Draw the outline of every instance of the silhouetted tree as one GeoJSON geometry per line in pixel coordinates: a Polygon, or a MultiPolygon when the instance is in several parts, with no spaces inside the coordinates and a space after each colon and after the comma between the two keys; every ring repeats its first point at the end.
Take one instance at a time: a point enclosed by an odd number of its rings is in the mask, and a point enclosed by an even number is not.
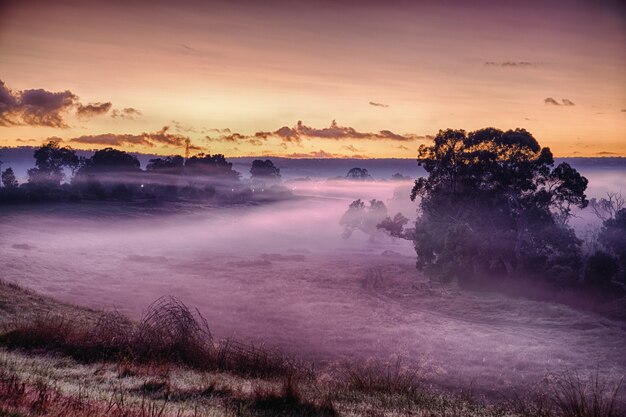
{"type": "Polygon", "coordinates": [[[184,164],[184,160],[181,156],[175,155],[177,156],[168,156],[164,158],[160,158],[150,159],[146,167],[146,171],[157,171],[165,173],[179,174],[183,172],[182,171],[184,164]]]}
{"type": "Polygon", "coordinates": [[[186,171],[195,175],[199,175],[229,180],[239,180],[240,174],[236,171],[232,169],[232,163],[227,162],[223,154],[217,154],[213,155],[200,153],[188,159],[185,164],[186,171]]]}
{"type": "Polygon", "coordinates": [[[387,217],[387,209],[385,205],[382,201],[374,199],[369,201],[369,207],[359,199],[352,202],[340,220],[340,224],[344,229],[342,236],[346,239],[350,237],[355,230],[359,230],[369,235],[372,239],[380,232],[377,225],[387,217]]]}
{"type": "Polygon", "coordinates": [[[398,238],[409,240],[413,240],[415,238],[414,233],[414,229],[407,229],[406,226],[410,220],[401,213],[397,213],[393,218],[387,217],[380,222],[376,227],[381,230],[384,231],[393,237],[398,238]]]}
{"type": "Polygon", "coordinates": [[[432,146],[420,145],[418,161],[429,175],[416,181],[411,194],[412,199],[420,197],[420,212],[416,222],[414,241],[417,258],[417,267],[436,277],[443,279],[457,278],[462,281],[485,276],[518,275],[542,276],[560,282],[577,280],[582,263],[580,253],[580,241],[567,223],[573,206],[584,208],[588,202],[584,194],[588,181],[566,162],[554,167],[553,156],[548,148],[542,148],[530,133],[522,129],[503,131],[492,128],[467,133],[463,130],[440,130],[432,146]]]}
{"type": "Polygon", "coordinates": [[[75,151],[68,147],[60,147],[59,141],[51,140],[38,149],[34,153],[35,163],[36,167],[28,170],[29,183],[33,183],[54,186],[58,186],[65,177],[64,167],[69,167],[73,172],[79,165],[79,159],[75,151]]]}
{"type": "Polygon", "coordinates": [[[613,215],[613,217],[607,218],[604,222],[598,237],[601,244],[616,257],[619,263],[619,271],[618,278],[621,282],[626,283],[626,208],[622,208],[613,215]]]}
{"type": "Polygon", "coordinates": [[[262,160],[254,160],[250,170],[252,180],[279,180],[281,176],[279,168],[275,167],[271,160],[268,159],[264,161],[262,160]]]}
{"type": "Polygon", "coordinates": [[[12,169],[13,168],[6,168],[2,173],[1,178],[3,186],[9,188],[17,188],[19,184],[16,178],[12,169]]]}
{"type": "Polygon", "coordinates": [[[396,173],[391,176],[391,179],[395,181],[399,181],[410,180],[411,178],[407,176],[405,176],[399,173],[396,173]]]}
{"type": "Polygon", "coordinates": [[[116,172],[138,172],[140,169],[140,163],[136,157],[126,152],[110,148],[107,148],[96,151],[92,157],[83,160],[78,173],[82,175],[89,174],[102,174],[116,172]]]}
{"type": "Polygon", "coordinates": [[[371,180],[372,178],[367,169],[363,169],[356,167],[349,170],[346,176],[346,178],[353,180],[371,180]]]}

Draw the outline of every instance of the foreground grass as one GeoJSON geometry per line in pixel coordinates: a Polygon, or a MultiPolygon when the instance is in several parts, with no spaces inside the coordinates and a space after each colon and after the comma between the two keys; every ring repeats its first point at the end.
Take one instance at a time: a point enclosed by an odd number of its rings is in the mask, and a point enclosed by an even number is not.
{"type": "Polygon", "coordinates": [[[599,372],[588,377],[571,373],[551,376],[531,395],[520,395],[495,402],[457,393],[433,389],[424,382],[420,369],[405,367],[400,360],[384,363],[337,363],[316,372],[305,363],[273,350],[226,341],[215,341],[202,317],[175,299],[163,298],[152,304],[140,322],[133,322],[121,316],[82,309],[33,294],[16,286],[0,283],[1,334],[0,363],[0,416],[128,416],[236,416],[373,416],[564,417],[615,417],[625,415],[617,401],[620,382],[603,380],[599,372]]]}

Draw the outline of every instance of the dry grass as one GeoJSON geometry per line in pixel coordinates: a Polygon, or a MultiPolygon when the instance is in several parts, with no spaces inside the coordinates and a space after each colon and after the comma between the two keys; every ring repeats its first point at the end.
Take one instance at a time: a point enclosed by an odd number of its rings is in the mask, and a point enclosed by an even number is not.
{"type": "Polygon", "coordinates": [[[150,306],[138,324],[119,314],[77,310],[73,315],[71,307],[1,283],[0,294],[15,294],[18,301],[37,308],[37,314],[23,314],[4,321],[7,331],[0,336],[0,342],[12,351],[0,350],[0,416],[74,416],[155,417],[212,415],[237,417],[296,416],[380,416],[547,417],[617,417],[626,415],[620,402],[622,381],[604,378],[599,371],[587,377],[572,373],[550,375],[543,386],[529,394],[498,402],[482,402],[464,395],[434,389],[425,383],[421,369],[404,366],[400,357],[386,363],[373,361],[362,363],[346,362],[315,372],[301,362],[270,349],[227,341],[215,341],[204,318],[173,297],[161,298],[150,306]]]}
{"type": "Polygon", "coordinates": [[[307,371],[306,367],[279,351],[225,340],[215,343],[206,322],[199,312],[193,312],[178,299],[171,297],[162,297],[150,305],[141,321],[135,324],[119,314],[107,313],[101,315],[98,320],[77,322],[70,317],[52,314],[37,316],[29,320],[18,320],[12,325],[10,330],[0,336],[0,343],[10,349],[17,349],[55,351],[84,362],[91,362],[108,360],[147,363],[176,363],[199,369],[228,371],[251,376],[277,376],[307,371]]]}

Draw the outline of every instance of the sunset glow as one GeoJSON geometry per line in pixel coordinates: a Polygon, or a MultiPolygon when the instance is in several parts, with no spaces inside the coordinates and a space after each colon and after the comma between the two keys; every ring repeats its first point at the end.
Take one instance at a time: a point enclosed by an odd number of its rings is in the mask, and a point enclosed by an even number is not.
{"type": "Polygon", "coordinates": [[[619,2],[601,1],[493,2],[377,1],[234,1],[132,1],[8,1],[0,7],[0,141],[3,146],[37,145],[52,136],[77,149],[94,149],[112,146],[129,151],[162,154],[183,154],[185,139],[190,138],[193,152],[223,153],[227,156],[268,155],[299,157],[415,158],[417,147],[441,129],[450,127],[471,130],[489,126],[505,129],[523,127],[558,156],[626,156],[626,10],[619,2]],[[67,93],[65,104],[56,103],[48,93],[67,93]],[[43,89],[30,102],[25,102],[26,91],[43,89]]]}

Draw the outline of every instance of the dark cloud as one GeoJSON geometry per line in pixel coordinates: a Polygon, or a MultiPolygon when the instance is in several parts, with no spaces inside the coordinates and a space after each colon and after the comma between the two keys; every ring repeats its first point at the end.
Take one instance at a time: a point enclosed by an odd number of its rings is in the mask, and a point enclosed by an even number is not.
{"type": "Polygon", "coordinates": [[[389,105],[381,103],[371,101],[370,100],[369,105],[377,107],[381,107],[385,108],[389,107],[389,105]]]}
{"type": "Polygon", "coordinates": [[[526,67],[536,67],[542,64],[533,62],[525,61],[504,61],[498,62],[490,61],[486,61],[484,64],[485,66],[510,68],[521,67],[521,68],[526,67]]]}
{"type": "Polygon", "coordinates": [[[133,120],[142,115],[142,113],[138,110],[134,108],[130,107],[129,108],[125,108],[121,110],[116,109],[111,112],[111,117],[114,118],[119,118],[127,120],[133,120]]]}
{"type": "Polygon", "coordinates": [[[80,102],[77,106],[76,111],[77,116],[82,117],[92,117],[100,115],[105,114],[110,110],[112,106],[112,102],[99,102],[97,103],[90,103],[86,105],[80,104],[80,102]]]}
{"type": "Polygon", "coordinates": [[[331,153],[323,150],[308,152],[293,153],[284,155],[284,157],[291,158],[313,158],[317,159],[332,158],[341,158],[346,156],[344,155],[331,153]]]}
{"type": "Polygon", "coordinates": [[[321,128],[316,128],[305,125],[302,121],[298,121],[294,127],[284,126],[274,131],[259,131],[251,135],[246,135],[238,133],[233,133],[228,129],[213,129],[209,130],[221,133],[228,132],[217,137],[207,136],[204,138],[210,142],[218,142],[239,144],[244,143],[248,143],[254,146],[260,146],[271,139],[278,139],[284,144],[301,144],[303,140],[316,139],[341,140],[349,140],[353,139],[362,140],[382,140],[406,142],[427,139],[432,139],[432,136],[422,136],[411,134],[397,134],[389,130],[382,130],[378,132],[361,132],[351,127],[340,126],[334,120],[329,127],[321,128]]]}
{"type": "MultiPolygon", "coordinates": [[[[78,96],[68,90],[61,92],[52,92],[42,89],[31,89],[19,91],[8,88],[4,82],[0,80],[0,126],[23,126],[23,125],[52,127],[57,128],[69,128],[64,118],[67,114],[73,112],[80,118],[87,118],[105,114],[112,108],[112,102],[99,102],[84,104],[80,102],[78,96]]],[[[127,108],[121,114],[131,115],[140,114],[136,109],[127,108]]],[[[114,110],[114,113],[120,111],[114,110]]]]}
{"type": "Polygon", "coordinates": [[[568,99],[561,99],[561,102],[558,101],[551,97],[547,97],[549,98],[544,99],[544,103],[549,105],[562,106],[574,106],[575,104],[574,102],[568,99]]]}
{"type": "Polygon", "coordinates": [[[626,112],[626,109],[622,109],[621,112],[626,112]]]}
{"type": "Polygon", "coordinates": [[[91,145],[121,146],[133,146],[140,145],[154,147],[155,145],[143,135],[121,134],[105,133],[107,134],[93,135],[86,135],[70,139],[69,142],[91,145]]]}
{"type": "MultiPolygon", "coordinates": [[[[117,134],[109,133],[97,135],[86,135],[70,139],[69,142],[92,145],[121,146],[143,146],[154,147],[158,145],[168,147],[183,148],[190,139],[186,136],[170,132],[168,126],[165,126],[158,131],[150,133],[134,134],[117,134]]],[[[190,149],[195,150],[203,150],[204,148],[196,145],[190,144],[190,149]]]]}
{"type": "Polygon", "coordinates": [[[60,128],[69,127],[64,120],[64,114],[74,107],[78,102],[78,97],[69,91],[59,92],[51,92],[41,89],[32,89],[20,91],[12,91],[0,79],[0,126],[7,126],[25,125],[38,126],[44,126],[60,128]]]}
{"type": "Polygon", "coordinates": [[[402,135],[394,133],[388,130],[384,130],[377,132],[360,132],[351,127],[339,126],[334,119],[329,127],[321,128],[316,128],[305,125],[302,121],[298,121],[294,128],[285,126],[271,133],[265,132],[258,132],[257,134],[262,133],[264,137],[273,136],[277,137],[287,142],[301,143],[302,138],[313,139],[327,139],[336,140],[357,139],[407,141],[412,141],[418,138],[414,135],[402,135]]]}
{"type": "Polygon", "coordinates": [[[596,155],[601,156],[611,156],[618,155],[618,153],[606,151],[600,151],[602,152],[597,152],[596,155]]]}

